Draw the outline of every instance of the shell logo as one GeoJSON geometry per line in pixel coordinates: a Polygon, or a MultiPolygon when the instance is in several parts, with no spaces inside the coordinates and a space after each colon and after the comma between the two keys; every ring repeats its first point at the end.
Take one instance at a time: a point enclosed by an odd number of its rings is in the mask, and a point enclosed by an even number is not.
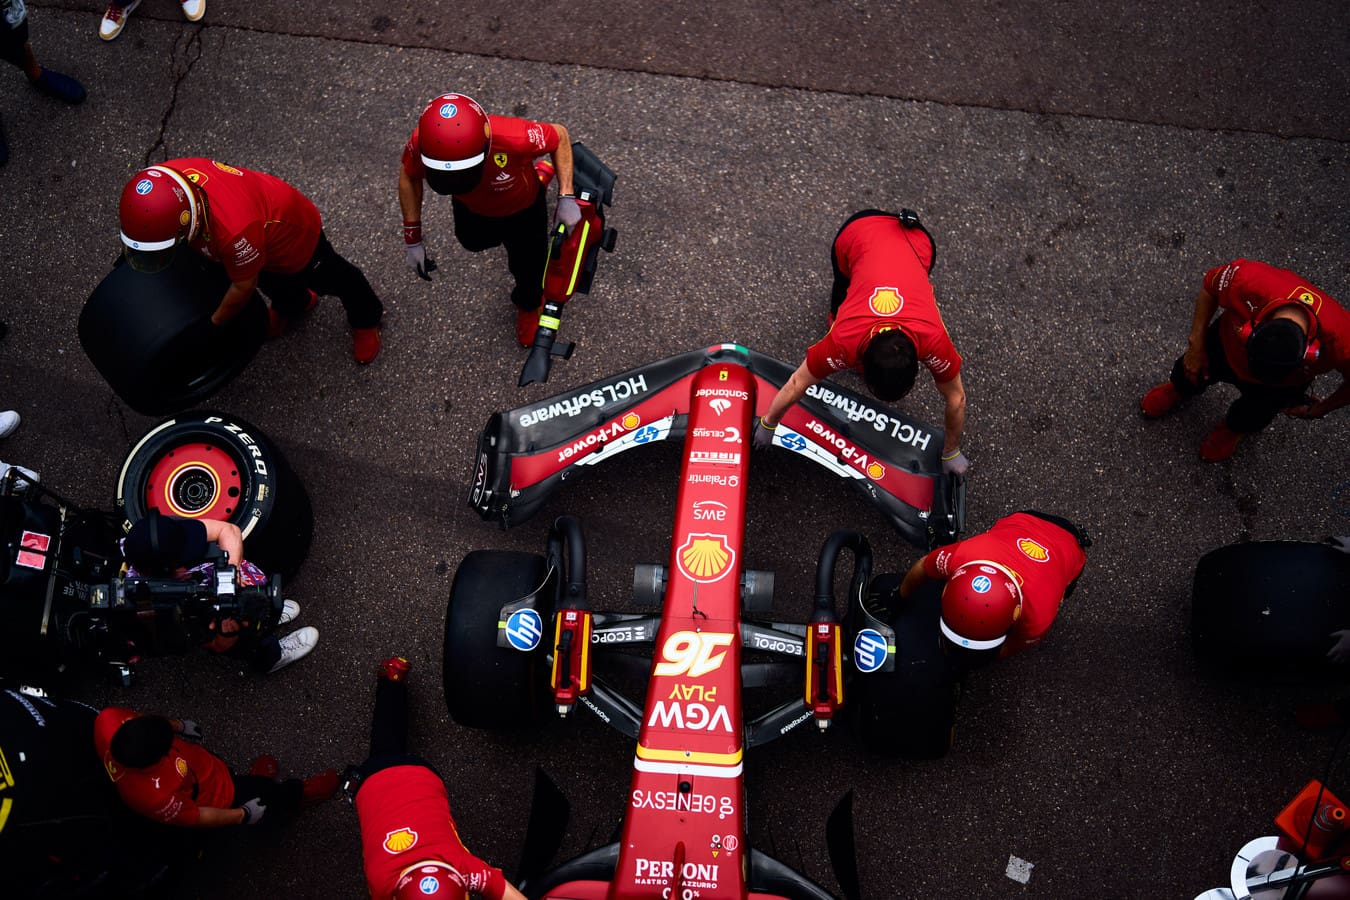
{"type": "Polygon", "coordinates": [[[867,466],[866,471],[867,475],[874,480],[879,481],[885,478],[886,470],[880,463],[872,462],[867,466]]]}
{"type": "Polygon", "coordinates": [[[726,535],[704,534],[690,534],[679,548],[677,554],[677,559],[682,572],[693,581],[703,583],[711,583],[721,579],[730,569],[735,557],[734,551],[729,547],[726,535]]]}
{"type": "Polygon", "coordinates": [[[405,826],[388,833],[383,842],[384,849],[391,854],[401,853],[416,845],[418,838],[418,833],[405,826]]]}
{"type": "Polygon", "coordinates": [[[869,299],[869,307],[874,314],[881,316],[889,316],[897,313],[903,308],[904,298],[894,287],[882,286],[874,289],[869,299]]]}
{"type": "Polygon", "coordinates": [[[187,226],[191,220],[191,216],[189,210],[184,210],[180,212],[179,219],[180,226],[187,226]]]}
{"type": "Polygon", "coordinates": [[[641,417],[635,413],[629,413],[622,418],[621,422],[625,430],[631,431],[641,425],[641,417]]]}
{"type": "Polygon", "coordinates": [[[1020,551],[1031,560],[1038,562],[1045,562],[1049,560],[1050,556],[1048,549],[1037,542],[1029,538],[1022,538],[1017,541],[1017,546],[1020,551]]]}
{"type": "Polygon", "coordinates": [[[238,176],[242,176],[243,173],[238,169],[234,167],[217,161],[213,161],[213,165],[218,169],[224,172],[238,176]]]}
{"type": "Polygon", "coordinates": [[[187,777],[188,771],[188,766],[186,762],[181,756],[175,759],[175,768],[180,777],[187,777]]]}

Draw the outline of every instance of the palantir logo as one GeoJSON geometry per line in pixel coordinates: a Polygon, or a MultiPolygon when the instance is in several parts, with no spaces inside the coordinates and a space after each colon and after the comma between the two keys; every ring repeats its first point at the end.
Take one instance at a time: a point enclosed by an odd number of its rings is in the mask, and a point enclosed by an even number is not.
{"type": "Polygon", "coordinates": [[[543,624],[541,616],[533,609],[525,608],[514,612],[508,619],[505,630],[508,643],[515,649],[524,652],[532,651],[539,645],[543,632],[543,624]]]}
{"type": "Polygon", "coordinates": [[[709,401],[709,406],[714,410],[716,414],[720,416],[731,406],[731,402],[724,398],[715,398],[709,401]]]}

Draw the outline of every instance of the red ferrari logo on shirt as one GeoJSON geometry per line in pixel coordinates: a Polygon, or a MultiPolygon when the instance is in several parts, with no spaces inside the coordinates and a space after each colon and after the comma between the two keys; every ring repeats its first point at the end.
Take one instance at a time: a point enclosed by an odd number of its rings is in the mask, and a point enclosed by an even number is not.
{"type": "Polygon", "coordinates": [[[874,314],[880,316],[888,316],[896,314],[902,309],[904,301],[903,297],[895,288],[883,286],[875,288],[869,299],[869,307],[874,314]]]}
{"type": "Polygon", "coordinates": [[[418,833],[407,827],[403,827],[388,833],[383,843],[384,850],[392,854],[397,854],[405,851],[416,845],[418,838],[418,833]]]}

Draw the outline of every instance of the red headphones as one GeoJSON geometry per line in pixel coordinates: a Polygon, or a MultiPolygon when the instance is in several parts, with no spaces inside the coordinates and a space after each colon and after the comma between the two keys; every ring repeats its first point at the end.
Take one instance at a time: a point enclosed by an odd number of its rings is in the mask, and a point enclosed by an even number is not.
{"type": "MultiPolygon", "coordinates": [[[[1296,306],[1305,311],[1314,327],[1318,322],[1317,317],[1309,306],[1301,301],[1293,299],[1271,305],[1262,310],[1258,316],[1243,323],[1239,329],[1238,336],[1244,345],[1248,341],[1256,327],[1267,322],[1275,311],[1291,305],[1296,306]]],[[[1320,355],[1320,343],[1317,339],[1308,337],[1305,328],[1305,348],[1303,356],[1302,365],[1306,366],[1316,362],[1320,355]]]]}

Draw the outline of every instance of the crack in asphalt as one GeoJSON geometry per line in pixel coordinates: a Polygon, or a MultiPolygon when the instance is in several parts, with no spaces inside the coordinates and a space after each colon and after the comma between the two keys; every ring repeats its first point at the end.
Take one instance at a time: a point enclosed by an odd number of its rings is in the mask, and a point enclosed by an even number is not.
{"type": "Polygon", "coordinates": [[[206,27],[205,23],[200,23],[189,31],[180,51],[180,41],[176,38],[171,61],[173,68],[173,82],[167,107],[162,116],[158,133],[155,140],[145,153],[142,162],[143,166],[150,165],[157,152],[162,157],[170,121],[176,109],[180,89],[202,55],[202,34],[206,27]]]}

